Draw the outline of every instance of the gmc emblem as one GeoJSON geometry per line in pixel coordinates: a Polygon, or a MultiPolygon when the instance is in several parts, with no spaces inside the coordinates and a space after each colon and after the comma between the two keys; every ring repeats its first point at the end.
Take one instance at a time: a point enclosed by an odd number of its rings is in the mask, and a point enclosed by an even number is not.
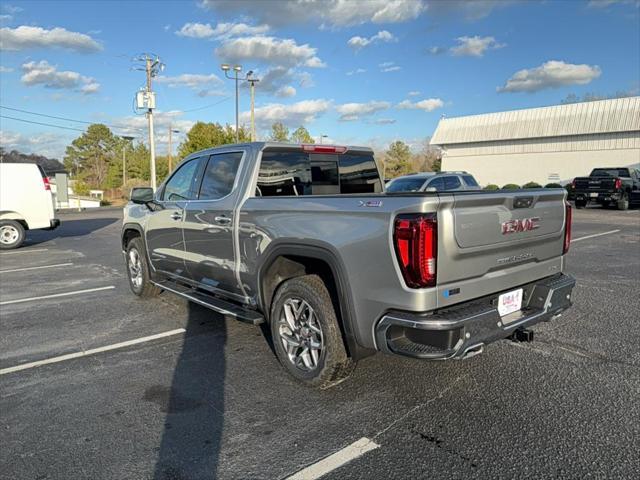
{"type": "Polygon", "coordinates": [[[519,219],[515,219],[504,222],[501,224],[502,230],[502,234],[504,235],[513,233],[531,231],[539,228],[540,217],[532,217],[531,218],[519,219]]]}

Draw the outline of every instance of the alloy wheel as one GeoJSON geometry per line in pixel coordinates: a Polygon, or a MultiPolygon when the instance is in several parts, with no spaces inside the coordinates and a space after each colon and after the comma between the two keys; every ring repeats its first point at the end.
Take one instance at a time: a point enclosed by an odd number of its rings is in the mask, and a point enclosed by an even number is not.
{"type": "Polygon", "coordinates": [[[308,302],[299,298],[289,298],[283,304],[278,321],[278,332],[289,361],[297,368],[306,372],[314,371],[317,367],[323,350],[323,334],[321,326],[316,314],[308,302]]]}

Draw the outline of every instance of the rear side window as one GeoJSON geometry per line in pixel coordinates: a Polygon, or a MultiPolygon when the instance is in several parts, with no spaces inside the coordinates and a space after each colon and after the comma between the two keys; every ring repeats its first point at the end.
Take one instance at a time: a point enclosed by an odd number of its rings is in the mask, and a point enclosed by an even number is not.
{"type": "Polygon", "coordinates": [[[463,175],[462,177],[466,185],[472,187],[477,187],[479,186],[473,176],[469,175],[463,175]]]}
{"type": "Polygon", "coordinates": [[[204,172],[199,194],[199,200],[213,200],[222,198],[229,194],[233,187],[239,164],[243,154],[242,152],[233,152],[212,155],[210,156],[204,172]]]}
{"type": "Polygon", "coordinates": [[[179,166],[179,167],[165,185],[162,198],[166,201],[177,201],[193,199],[194,183],[197,179],[196,175],[197,175],[200,158],[190,160],[179,166]]]}

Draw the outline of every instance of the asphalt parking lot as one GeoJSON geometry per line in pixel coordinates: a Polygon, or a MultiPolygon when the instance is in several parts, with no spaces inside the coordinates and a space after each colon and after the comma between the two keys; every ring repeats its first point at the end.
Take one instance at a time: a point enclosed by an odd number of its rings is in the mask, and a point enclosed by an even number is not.
{"type": "Polygon", "coordinates": [[[138,299],[129,292],[119,245],[121,212],[115,209],[62,215],[62,228],[49,232],[31,232],[23,249],[0,253],[0,477],[16,479],[205,479],[284,479],[365,437],[375,448],[322,478],[636,478],[640,470],[640,332],[640,210],[620,211],[591,208],[574,212],[573,244],[567,259],[569,273],[577,278],[573,308],[556,321],[535,327],[536,341],[525,345],[505,341],[490,345],[483,354],[464,361],[429,363],[378,354],[362,361],[351,378],[327,392],[302,388],[281,369],[258,328],[232,321],[165,293],[151,302],[138,299]]]}

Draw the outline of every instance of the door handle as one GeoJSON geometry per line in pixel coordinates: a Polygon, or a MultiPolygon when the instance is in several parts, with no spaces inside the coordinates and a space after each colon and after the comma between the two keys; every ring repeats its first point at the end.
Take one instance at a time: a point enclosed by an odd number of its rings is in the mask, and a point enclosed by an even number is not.
{"type": "Polygon", "coordinates": [[[231,223],[231,219],[230,217],[222,216],[218,216],[214,217],[214,219],[215,222],[222,225],[226,225],[231,223]]]}
{"type": "Polygon", "coordinates": [[[178,212],[175,212],[170,215],[170,217],[174,220],[178,220],[182,219],[182,214],[178,212]]]}

